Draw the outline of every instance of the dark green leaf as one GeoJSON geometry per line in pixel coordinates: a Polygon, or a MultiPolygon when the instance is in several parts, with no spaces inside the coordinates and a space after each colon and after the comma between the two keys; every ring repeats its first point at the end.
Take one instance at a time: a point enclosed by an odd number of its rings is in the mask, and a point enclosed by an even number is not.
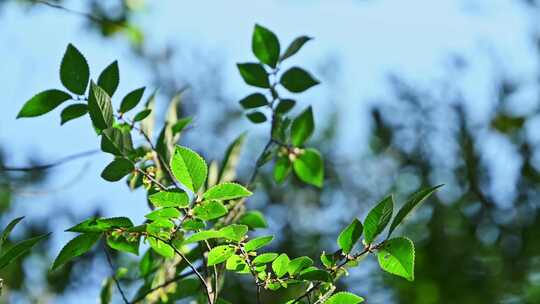
{"type": "Polygon", "coordinates": [[[429,188],[422,189],[414,193],[409,199],[401,208],[398,212],[396,216],[391,223],[387,238],[389,238],[393,232],[403,220],[414,208],[420,204],[436,190],[444,185],[437,185],[437,186],[429,188]]]}
{"type": "Polygon", "coordinates": [[[380,233],[385,229],[389,222],[392,216],[393,210],[393,198],[391,194],[379,202],[368,214],[364,222],[364,236],[366,244],[371,244],[380,233]]]}
{"type": "Polygon", "coordinates": [[[338,238],[337,242],[339,246],[343,251],[346,254],[350,253],[352,249],[360,237],[362,233],[363,228],[361,222],[355,218],[340,234],[338,238]]]}
{"type": "Polygon", "coordinates": [[[67,47],[62,60],[60,70],[60,78],[62,83],[67,89],[76,94],[80,95],[84,95],[89,79],[89,68],[86,60],[79,50],[70,43],[67,47]]]}
{"type": "Polygon", "coordinates": [[[112,127],[114,121],[112,104],[109,96],[103,89],[91,82],[90,86],[90,90],[88,102],[88,108],[91,119],[94,125],[99,131],[112,127]]]}
{"type": "Polygon", "coordinates": [[[215,219],[223,216],[227,214],[227,208],[219,201],[213,200],[205,201],[198,205],[193,208],[193,212],[194,216],[202,220],[207,221],[215,219]]]}
{"type": "Polygon", "coordinates": [[[109,235],[107,238],[107,243],[109,247],[116,250],[131,253],[138,255],[139,251],[139,249],[140,237],[130,238],[126,238],[126,236],[122,235],[109,235]]]}
{"type": "Polygon", "coordinates": [[[265,228],[267,227],[267,223],[265,219],[263,214],[259,211],[255,210],[251,211],[249,211],[243,214],[240,218],[238,222],[240,224],[247,225],[250,229],[265,228]]]}
{"type": "Polygon", "coordinates": [[[203,199],[208,200],[229,200],[246,197],[251,195],[252,193],[240,184],[229,182],[225,182],[227,183],[222,183],[214,186],[207,190],[203,195],[203,199]]]}
{"type": "Polygon", "coordinates": [[[59,90],[53,89],[39,93],[28,100],[18,114],[17,118],[29,117],[33,117],[42,115],[47,113],[51,111],[64,102],[71,99],[71,95],[59,90]]]}
{"type": "Polygon", "coordinates": [[[114,61],[108,66],[103,70],[98,79],[97,84],[111,97],[113,96],[119,84],[120,78],[119,73],[118,62],[114,61]]]}
{"type": "Polygon", "coordinates": [[[189,199],[188,195],[184,191],[176,190],[169,191],[161,191],[153,194],[148,197],[151,203],[156,207],[176,207],[183,208],[188,207],[189,203],[189,199]]]}
{"type": "Polygon", "coordinates": [[[227,259],[233,255],[235,251],[234,247],[227,245],[221,245],[223,246],[219,246],[212,248],[208,254],[207,266],[211,266],[225,262],[227,259]]]}
{"type": "Polygon", "coordinates": [[[414,281],[414,261],[415,255],[413,242],[407,238],[401,237],[390,239],[384,242],[382,247],[377,251],[378,260],[380,267],[384,270],[395,275],[403,277],[410,281],[414,281]]]}
{"type": "Polygon", "coordinates": [[[247,252],[254,251],[255,251],[267,245],[272,241],[274,237],[272,236],[262,236],[253,239],[247,242],[244,246],[244,247],[247,252]]]}
{"type": "Polygon", "coordinates": [[[133,223],[129,218],[125,217],[115,217],[111,218],[106,218],[96,219],[94,218],[86,220],[66,230],[70,232],[91,233],[98,233],[112,230],[114,228],[128,228],[133,227],[133,223]]]}
{"type": "Polygon", "coordinates": [[[107,278],[103,283],[102,288],[100,294],[100,304],[109,304],[111,303],[113,288],[114,280],[111,278],[107,278]]]}
{"type": "Polygon", "coordinates": [[[280,46],[279,41],[275,34],[269,30],[257,24],[254,29],[252,39],[252,50],[255,56],[263,63],[275,68],[277,63],[279,59],[280,51],[280,46]]]}
{"type": "Polygon", "coordinates": [[[133,119],[134,122],[138,122],[143,120],[149,116],[151,114],[152,110],[150,109],[144,109],[137,113],[133,119]]]}
{"type": "Polygon", "coordinates": [[[314,123],[313,114],[311,106],[310,106],[294,119],[291,126],[291,140],[293,145],[297,147],[302,145],[310,138],[313,133],[315,127],[314,123]]]}
{"type": "Polygon", "coordinates": [[[60,266],[68,262],[74,258],[84,254],[90,250],[93,246],[100,238],[101,234],[97,233],[86,233],[78,236],[71,240],[64,246],[55,260],[51,269],[51,270],[55,270],[60,266]]]}
{"type": "Polygon", "coordinates": [[[85,104],[81,103],[77,103],[68,106],[62,110],[61,115],[61,125],[69,121],[80,117],[88,113],[88,106],[85,104]]]}
{"type": "Polygon", "coordinates": [[[118,128],[113,127],[103,130],[102,134],[101,143],[101,147],[102,151],[118,156],[125,156],[129,154],[133,149],[133,145],[130,131],[122,130],[118,128]]]}
{"type": "Polygon", "coordinates": [[[2,232],[0,235],[0,252],[3,245],[7,239],[14,228],[24,217],[20,217],[13,219],[6,227],[2,232]]]}
{"type": "Polygon", "coordinates": [[[311,37],[305,36],[300,36],[295,39],[288,47],[282,56],[280,60],[282,61],[292,56],[297,53],[306,42],[312,39],[311,37]]]}
{"type": "Polygon", "coordinates": [[[113,161],[102,171],[101,176],[104,179],[111,182],[119,181],[134,170],[133,164],[127,159],[120,158],[113,161]]]}
{"type": "Polygon", "coordinates": [[[270,86],[267,72],[266,71],[263,66],[257,63],[241,63],[236,65],[237,66],[242,77],[247,84],[253,86],[263,88],[269,88],[270,86]]]}
{"type": "Polygon", "coordinates": [[[35,245],[43,239],[48,237],[50,234],[43,235],[24,240],[17,243],[4,252],[0,257],[0,270],[16,259],[27,252],[35,245]]]}
{"type": "Polygon", "coordinates": [[[279,103],[276,108],[276,112],[280,114],[284,114],[288,112],[295,106],[296,102],[295,100],[291,99],[281,99],[279,103]]]}
{"type": "Polygon", "coordinates": [[[324,176],[324,167],[322,158],[318,151],[314,149],[305,149],[303,153],[293,162],[293,167],[295,172],[299,179],[307,183],[318,187],[322,187],[324,176]]]}
{"type": "Polygon", "coordinates": [[[150,247],[157,253],[166,258],[172,258],[175,256],[175,252],[173,248],[168,244],[160,240],[153,237],[149,237],[148,239],[150,247]]]}
{"type": "Polygon", "coordinates": [[[192,119],[192,117],[188,117],[180,119],[171,127],[171,128],[173,135],[175,135],[183,131],[185,127],[191,123],[192,119]]]}
{"type": "Polygon", "coordinates": [[[254,111],[256,112],[253,112],[246,114],[246,117],[252,122],[257,124],[265,122],[267,119],[264,113],[263,113],[259,111],[254,111]]]}
{"type": "Polygon", "coordinates": [[[316,85],[320,83],[310,74],[306,71],[298,67],[292,67],[283,74],[280,79],[280,83],[289,91],[295,93],[299,93],[303,92],[316,85]]]}
{"type": "Polygon", "coordinates": [[[333,281],[331,276],[327,271],[319,269],[315,267],[308,267],[308,268],[300,272],[300,275],[297,277],[302,280],[315,281],[329,282],[333,281]]]}
{"type": "Polygon", "coordinates": [[[243,109],[250,109],[264,106],[268,106],[268,102],[266,98],[263,94],[259,93],[256,93],[249,95],[238,102],[242,105],[243,109]]]}
{"type": "Polygon", "coordinates": [[[192,191],[197,192],[205,182],[208,173],[208,169],[205,161],[199,154],[188,148],[180,146],[176,146],[175,152],[171,160],[170,166],[174,176],[181,183],[192,191]]]}
{"type": "Polygon", "coordinates": [[[124,113],[125,113],[136,107],[141,100],[145,90],[145,86],[141,88],[137,89],[127,94],[123,99],[120,106],[119,112],[124,113]]]}

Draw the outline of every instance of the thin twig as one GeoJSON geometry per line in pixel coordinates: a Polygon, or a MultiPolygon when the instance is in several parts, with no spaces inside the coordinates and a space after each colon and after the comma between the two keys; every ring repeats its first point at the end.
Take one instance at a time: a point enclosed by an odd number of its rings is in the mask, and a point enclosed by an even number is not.
{"type": "Polygon", "coordinates": [[[43,164],[31,166],[21,167],[10,166],[0,165],[0,171],[14,171],[21,172],[40,171],[50,169],[64,164],[71,161],[93,155],[101,151],[99,150],[89,150],[64,157],[54,162],[47,164],[43,164]]]}
{"type": "Polygon", "coordinates": [[[104,245],[103,249],[104,249],[108,263],[112,271],[112,277],[119,291],[124,302],[124,303],[129,304],[131,304],[130,303],[125,295],[125,294],[119,282],[116,277],[116,271],[112,261],[112,259],[105,245],[104,245]]]}

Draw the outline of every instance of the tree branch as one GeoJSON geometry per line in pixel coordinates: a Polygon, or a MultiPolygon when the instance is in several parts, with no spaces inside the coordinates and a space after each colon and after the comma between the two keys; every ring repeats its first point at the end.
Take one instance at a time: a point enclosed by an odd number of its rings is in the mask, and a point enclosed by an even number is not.
{"type": "Polygon", "coordinates": [[[81,158],[87,157],[98,153],[101,150],[91,150],[83,152],[67,156],[56,161],[48,164],[44,164],[32,166],[20,167],[0,165],[0,171],[12,171],[23,172],[38,171],[47,170],[64,164],[71,161],[81,158]]]}

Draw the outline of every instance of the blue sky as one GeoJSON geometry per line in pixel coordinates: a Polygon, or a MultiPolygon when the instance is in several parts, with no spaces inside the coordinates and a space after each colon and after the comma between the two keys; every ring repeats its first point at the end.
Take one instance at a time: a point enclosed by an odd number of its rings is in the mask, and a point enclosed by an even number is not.
{"type": "MultiPolygon", "coordinates": [[[[235,63],[254,59],[250,51],[250,40],[253,24],[259,23],[277,32],[284,46],[298,35],[305,34],[315,37],[302,51],[294,62],[316,71],[322,63],[337,58],[338,75],[331,86],[321,85],[300,98],[314,105],[316,117],[324,121],[325,109],[338,108],[344,116],[340,124],[339,144],[345,154],[364,150],[369,126],[368,106],[378,97],[387,95],[388,89],[386,78],[388,72],[396,72],[425,86],[441,78],[447,70],[449,54],[460,54],[470,62],[469,69],[461,76],[458,85],[472,103],[467,106],[474,120],[483,121],[489,118],[493,94],[493,71],[500,69],[525,81],[537,78],[540,64],[534,55],[529,33],[536,27],[531,11],[525,10],[520,1],[495,0],[385,1],[248,1],[162,1],[148,4],[135,19],[146,30],[149,46],[156,48],[168,44],[215,57],[223,70],[225,90],[233,102],[250,93],[237,74],[235,63]]],[[[146,85],[152,80],[146,67],[137,62],[122,39],[105,39],[84,30],[82,17],[46,7],[37,8],[26,12],[11,1],[0,14],[0,80],[2,91],[0,119],[0,145],[7,148],[9,164],[24,164],[30,155],[45,161],[57,159],[66,155],[96,148],[99,141],[85,120],[74,121],[61,128],[59,122],[59,110],[37,119],[14,119],[25,101],[35,93],[50,88],[61,88],[57,73],[63,51],[68,43],[73,43],[88,57],[94,78],[111,61],[119,59],[122,78],[118,96],[122,96],[134,88],[146,85]]],[[[41,189],[23,189],[13,215],[26,214],[30,209],[35,217],[46,215],[51,206],[67,208],[81,214],[99,205],[110,216],[128,213],[135,221],[141,221],[146,210],[142,192],[131,193],[124,187],[106,182],[98,176],[111,157],[104,154],[54,169],[53,178],[41,189]],[[78,182],[66,189],[55,190],[76,177],[78,182]],[[48,191],[43,195],[38,191],[48,191]]],[[[196,74],[203,70],[196,63],[184,58],[178,60],[178,73],[196,74]]],[[[65,239],[60,232],[70,224],[60,217],[54,228],[57,251],[65,239]]],[[[497,176],[514,175],[518,164],[511,161],[498,169],[497,176]]],[[[66,6],[85,11],[80,1],[66,1],[66,6]]],[[[486,139],[487,148],[500,145],[500,139],[486,139]]],[[[492,156],[494,162],[498,160],[502,151],[492,156]]],[[[506,158],[511,159],[512,151],[508,150],[506,158]]],[[[504,186],[505,179],[500,179],[499,186],[504,186]]]]}

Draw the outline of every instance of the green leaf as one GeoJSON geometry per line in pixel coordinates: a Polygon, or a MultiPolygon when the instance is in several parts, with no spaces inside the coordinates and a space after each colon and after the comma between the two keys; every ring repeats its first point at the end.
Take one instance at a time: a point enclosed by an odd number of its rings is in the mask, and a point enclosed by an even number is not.
{"type": "Polygon", "coordinates": [[[265,106],[269,105],[268,104],[268,102],[266,98],[263,94],[259,93],[255,93],[250,95],[249,95],[241,100],[239,102],[244,109],[250,109],[265,106]]]}
{"type": "Polygon", "coordinates": [[[313,133],[314,129],[314,123],[313,114],[311,106],[310,106],[293,120],[291,127],[291,140],[293,145],[297,147],[302,145],[310,138],[313,133]]]}
{"type": "Polygon", "coordinates": [[[106,166],[106,168],[102,171],[101,176],[104,179],[110,182],[118,181],[130,173],[134,170],[134,166],[128,159],[121,158],[116,159],[106,166]]]}
{"type": "Polygon", "coordinates": [[[249,241],[244,245],[244,249],[248,252],[253,251],[255,251],[267,245],[273,240],[274,236],[262,236],[253,239],[249,241]]]}
{"type": "Polygon", "coordinates": [[[132,238],[127,238],[123,235],[115,235],[113,234],[108,236],[106,241],[109,247],[116,250],[131,253],[138,255],[139,251],[140,237],[132,238]]]}
{"type": "Polygon", "coordinates": [[[226,264],[226,269],[237,273],[244,274],[249,274],[250,272],[249,266],[246,262],[241,256],[234,254],[227,259],[226,264]]]}
{"type": "Polygon", "coordinates": [[[186,126],[190,124],[193,119],[192,117],[188,117],[180,119],[179,119],[175,124],[171,126],[171,128],[173,135],[175,135],[183,131],[186,126]]]}
{"type": "Polygon", "coordinates": [[[409,239],[404,237],[400,237],[386,240],[379,249],[377,253],[379,265],[384,270],[395,275],[403,277],[410,281],[414,281],[414,259],[415,255],[413,242],[409,239]]]}
{"type": "Polygon", "coordinates": [[[148,197],[151,203],[156,207],[175,207],[184,208],[188,207],[189,203],[189,199],[188,195],[184,191],[178,190],[172,190],[168,191],[162,191],[152,194],[148,197]]]}
{"type": "Polygon", "coordinates": [[[166,258],[172,258],[175,256],[175,252],[173,248],[174,247],[172,247],[166,243],[156,238],[152,237],[148,237],[149,244],[152,249],[157,253],[166,258]]]}
{"type": "Polygon", "coordinates": [[[199,219],[186,219],[182,224],[182,228],[186,230],[197,230],[204,229],[206,225],[205,225],[204,221],[203,221],[199,219]]]}
{"type": "Polygon", "coordinates": [[[305,149],[303,153],[293,162],[293,167],[295,172],[299,179],[307,183],[318,187],[322,187],[324,176],[324,167],[322,158],[318,151],[314,149],[305,149]]]}
{"type": "Polygon", "coordinates": [[[246,234],[248,230],[248,227],[244,225],[234,224],[233,224],[220,229],[220,233],[221,233],[223,238],[234,241],[238,242],[242,240],[246,234]]]}
{"type": "Polygon", "coordinates": [[[272,269],[278,278],[280,278],[286,274],[288,270],[288,267],[290,260],[286,253],[283,253],[277,257],[272,263],[272,269]]]}
{"type": "Polygon", "coordinates": [[[114,280],[111,278],[107,278],[103,283],[102,288],[100,292],[100,304],[110,304],[112,299],[113,286],[114,280]]]}
{"type": "Polygon", "coordinates": [[[176,148],[170,164],[171,169],[176,179],[190,190],[196,193],[204,183],[208,173],[208,169],[205,161],[199,154],[188,148],[180,146],[176,146],[176,148]]]}
{"type": "Polygon", "coordinates": [[[101,143],[101,147],[102,151],[118,156],[124,156],[129,154],[133,149],[133,145],[132,141],[131,134],[128,130],[124,130],[117,128],[114,127],[103,130],[102,134],[101,143]]]}
{"type": "Polygon", "coordinates": [[[306,256],[302,256],[304,257],[298,257],[290,261],[289,265],[288,266],[288,272],[290,276],[294,275],[298,273],[304,269],[312,266],[314,262],[313,261],[312,259],[306,256]]]}
{"type": "Polygon", "coordinates": [[[265,115],[265,114],[259,111],[254,111],[256,112],[253,112],[246,114],[246,117],[252,122],[256,124],[262,123],[268,120],[267,119],[265,115]]]}
{"type": "Polygon", "coordinates": [[[340,234],[338,238],[337,242],[339,246],[343,251],[346,254],[350,253],[355,244],[361,236],[363,228],[362,224],[359,220],[355,218],[340,234]]]}
{"type": "Polygon", "coordinates": [[[250,196],[252,193],[240,184],[229,182],[225,183],[222,183],[214,186],[207,190],[203,195],[203,199],[208,200],[230,200],[250,196]]]}
{"type": "Polygon", "coordinates": [[[233,255],[235,251],[234,247],[227,245],[221,245],[223,246],[219,246],[212,248],[208,254],[207,266],[211,266],[225,262],[227,259],[233,255]]]}
{"type": "Polygon", "coordinates": [[[181,214],[180,211],[175,208],[171,207],[166,207],[168,208],[163,208],[157,209],[148,214],[145,215],[146,218],[152,220],[157,220],[161,218],[167,219],[176,218],[180,217],[181,214]]]}
{"type": "Polygon", "coordinates": [[[141,100],[145,90],[145,87],[141,87],[127,94],[123,99],[120,106],[119,112],[121,113],[125,113],[136,107],[141,100]]]}
{"type": "Polygon", "coordinates": [[[91,82],[90,86],[90,90],[88,102],[88,108],[91,119],[94,125],[99,131],[112,127],[114,121],[112,104],[109,96],[102,88],[91,82]]]}
{"type": "Polygon", "coordinates": [[[82,103],[77,103],[68,106],[62,110],[61,115],[61,125],[69,121],[80,117],[88,113],[88,107],[86,104],[82,103]]]}
{"type": "Polygon", "coordinates": [[[60,70],[60,78],[63,85],[72,92],[79,95],[84,95],[89,81],[89,67],[86,60],[76,47],[69,43],[62,59],[60,70]]]}
{"type": "Polygon", "coordinates": [[[119,84],[120,79],[119,72],[118,63],[115,59],[115,61],[105,68],[99,76],[97,84],[111,97],[113,96],[119,84]]]}
{"type": "Polygon", "coordinates": [[[290,174],[291,170],[291,163],[288,157],[286,156],[282,156],[277,159],[277,160],[275,164],[273,172],[274,180],[278,183],[282,183],[287,177],[290,174]]]}
{"type": "Polygon", "coordinates": [[[278,256],[278,254],[276,253],[264,253],[259,255],[253,259],[253,264],[256,265],[260,265],[269,263],[275,260],[278,256]]]}
{"type": "Polygon", "coordinates": [[[366,244],[371,244],[380,233],[385,229],[389,222],[392,216],[394,203],[392,195],[389,195],[379,202],[368,214],[364,222],[364,236],[366,244]]]}
{"type": "Polygon", "coordinates": [[[280,60],[282,61],[292,56],[297,53],[306,42],[312,39],[311,37],[305,36],[300,36],[295,39],[288,47],[282,56],[280,60]]]}
{"type": "Polygon", "coordinates": [[[253,86],[263,88],[269,88],[270,86],[268,75],[266,71],[263,66],[257,63],[238,63],[237,66],[242,77],[247,84],[253,86]]]}
{"type": "Polygon", "coordinates": [[[47,234],[35,237],[25,240],[19,242],[12,246],[3,253],[0,257],[0,270],[6,266],[13,261],[27,252],[35,245],[43,239],[48,237],[51,234],[47,234]]]}
{"type": "Polygon", "coordinates": [[[276,108],[276,112],[280,114],[284,114],[288,112],[295,106],[296,102],[295,100],[291,99],[281,99],[276,108]]]}
{"type": "Polygon", "coordinates": [[[396,229],[403,220],[414,208],[420,204],[436,190],[444,185],[441,184],[434,187],[422,189],[414,193],[409,199],[401,208],[391,223],[387,238],[389,238],[394,230],[396,229]]]}
{"type": "Polygon", "coordinates": [[[57,107],[62,103],[73,98],[66,92],[54,89],[50,90],[44,91],[39,93],[26,102],[23,107],[18,114],[16,118],[33,117],[42,115],[47,113],[51,111],[57,107]]]}
{"type": "Polygon", "coordinates": [[[135,115],[133,119],[134,122],[138,122],[143,120],[149,116],[151,114],[152,110],[150,109],[145,109],[143,110],[142,110],[135,115]]]}
{"type": "Polygon", "coordinates": [[[194,243],[210,239],[218,238],[222,238],[224,234],[220,231],[212,230],[204,230],[206,231],[202,231],[195,233],[189,237],[184,241],[184,244],[194,243]]]}
{"type": "Polygon", "coordinates": [[[89,233],[99,233],[111,230],[115,228],[128,228],[133,227],[133,223],[129,218],[125,217],[114,217],[112,218],[108,218],[96,219],[94,218],[86,220],[66,230],[66,231],[70,232],[89,233]]]}
{"type": "Polygon", "coordinates": [[[326,304],[356,304],[361,303],[365,300],[364,299],[356,295],[349,292],[338,292],[334,294],[323,303],[326,304]]]}
{"type": "Polygon", "coordinates": [[[213,200],[205,201],[198,205],[193,208],[193,215],[198,218],[202,220],[207,221],[215,219],[223,216],[227,214],[227,208],[219,201],[213,200]]]}
{"type": "Polygon", "coordinates": [[[331,282],[332,280],[331,274],[327,272],[327,271],[319,269],[315,267],[308,267],[308,268],[300,272],[298,279],[310,281],[314,281],[331,282]]]}
{"type": "Polygon", "coordinates": [[[64,246],[55,260],[51,269],[51,270],[55,270],[60,266],[68,262],[74,258],[82,255],[89,251],[93,246],[99,239],[101,235],[100,233],[86,233],[78,236],[71,240],[64,246]]]}
{"type": "Polygon", "coordinates": [[[275,68],[277,63],[279,59],[280,51],[280,46],[279,41],[275,34],[269,30],[257,24],[256,24],[253,32],[252,41],[252,50],[255,56],[263,63],[275,68]]]}
{"type": "Polygon", "coordinates": [[[256,210],[252,210],[254,211],[249,211],[243,214],[240,218],[238,222],[240,224],[246,225],[251,229],[253,230],[259,228],[265,228],[267,227],[267,223],[262,213],[256,210]]]}
{"type": "Polygon", "coordinates": [[[316,85],[320,83],[310,74],[306,71],[298,67],[292,67],[283,74],[280,79],[280,83],[288,90],[293,93],[299,93],[303,92],[316,85]]]}
{"type": "Polygon", "coordinates": [[[6,226],[6,227],[2,232],[0,235],[0,252],[3,245],[8,238],[10,234],[14,228],[24,217],[19,217],[14,219],[6,226]]]}

